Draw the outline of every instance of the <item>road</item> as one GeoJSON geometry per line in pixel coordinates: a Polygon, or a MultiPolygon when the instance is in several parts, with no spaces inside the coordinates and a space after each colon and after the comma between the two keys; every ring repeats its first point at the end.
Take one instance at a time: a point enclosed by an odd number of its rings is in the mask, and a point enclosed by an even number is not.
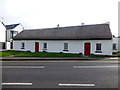
{"type": "Polygon", "coordinates": [[[2,87],[5,88],[72,88],[70,87],[75,88],[118,88],[118,62],[117,60],[107,61],[76,61],[72,60],[74,61],[19,61],[3,62],[2,65],[2,87]]]}

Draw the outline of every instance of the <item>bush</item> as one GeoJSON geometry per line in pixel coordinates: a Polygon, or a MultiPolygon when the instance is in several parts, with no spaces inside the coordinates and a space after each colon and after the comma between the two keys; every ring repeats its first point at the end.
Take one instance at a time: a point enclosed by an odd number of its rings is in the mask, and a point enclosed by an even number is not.
{"type": "Polygon", "coordinates": [[[92,52],[91,55],[94,55],[92,52]]]}
{"type": "Polygon", "coordinates": [[[81,52],[78,54],[83,55],[81,52]]]}
{"type": "Polygon", "coordinates": [[[31,53],[30,49],[29,51],[28,49],[27,52],[31,53]]]}

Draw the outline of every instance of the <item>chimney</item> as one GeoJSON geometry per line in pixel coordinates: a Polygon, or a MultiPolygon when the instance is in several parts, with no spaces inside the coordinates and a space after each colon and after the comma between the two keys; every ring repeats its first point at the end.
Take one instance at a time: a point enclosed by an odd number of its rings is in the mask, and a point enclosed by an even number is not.
{"type": "Polygon", "coordinates": [[[111,25],[110,24],[109,20],[108,22],[105,23],[107,24],[111,25]]]}
{"type": "Polygon", "coordinates": [[[58,23],[57,28],[60,26],[58,23]]]}
{"type": "Polygon", "coordinates": [[[84,26],[84,23],[81,23],[81,26],[84,26]]]}

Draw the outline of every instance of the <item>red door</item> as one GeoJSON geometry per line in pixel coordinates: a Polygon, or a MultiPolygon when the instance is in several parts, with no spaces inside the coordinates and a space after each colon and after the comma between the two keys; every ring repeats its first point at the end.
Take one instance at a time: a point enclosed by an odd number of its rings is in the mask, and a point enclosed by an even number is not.
{"type": "Polygon", "coordinates": [[[85,49],[84,54],[86,55],[90,55],[90,43],[85,43],[84,48],[85,49]]]}
{"type": "Polygon", "coordinates": [[[35,52],[39,52],[39,42],[35,42],[35,52]]]}

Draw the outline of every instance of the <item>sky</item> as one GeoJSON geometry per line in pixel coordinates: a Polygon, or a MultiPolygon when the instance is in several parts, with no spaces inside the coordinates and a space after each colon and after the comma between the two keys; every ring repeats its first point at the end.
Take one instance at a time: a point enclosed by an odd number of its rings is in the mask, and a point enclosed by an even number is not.
{"type": "Polygon", "coordinates": [[[118,36],[118,1],[120,0],[0,0],[0,21],[2,21],[6,24],[10,24],[21,23],[24,27],[26,29],[48,28],[52,28],[57,27],[58,23],[60,26],[60,27],[69,26],[74,26],[81,25],[81,23],[84,23],[85,25],[96,24],[100,24],[110,22],[110,28],[112,32],[113,35],[118,36]]]}

